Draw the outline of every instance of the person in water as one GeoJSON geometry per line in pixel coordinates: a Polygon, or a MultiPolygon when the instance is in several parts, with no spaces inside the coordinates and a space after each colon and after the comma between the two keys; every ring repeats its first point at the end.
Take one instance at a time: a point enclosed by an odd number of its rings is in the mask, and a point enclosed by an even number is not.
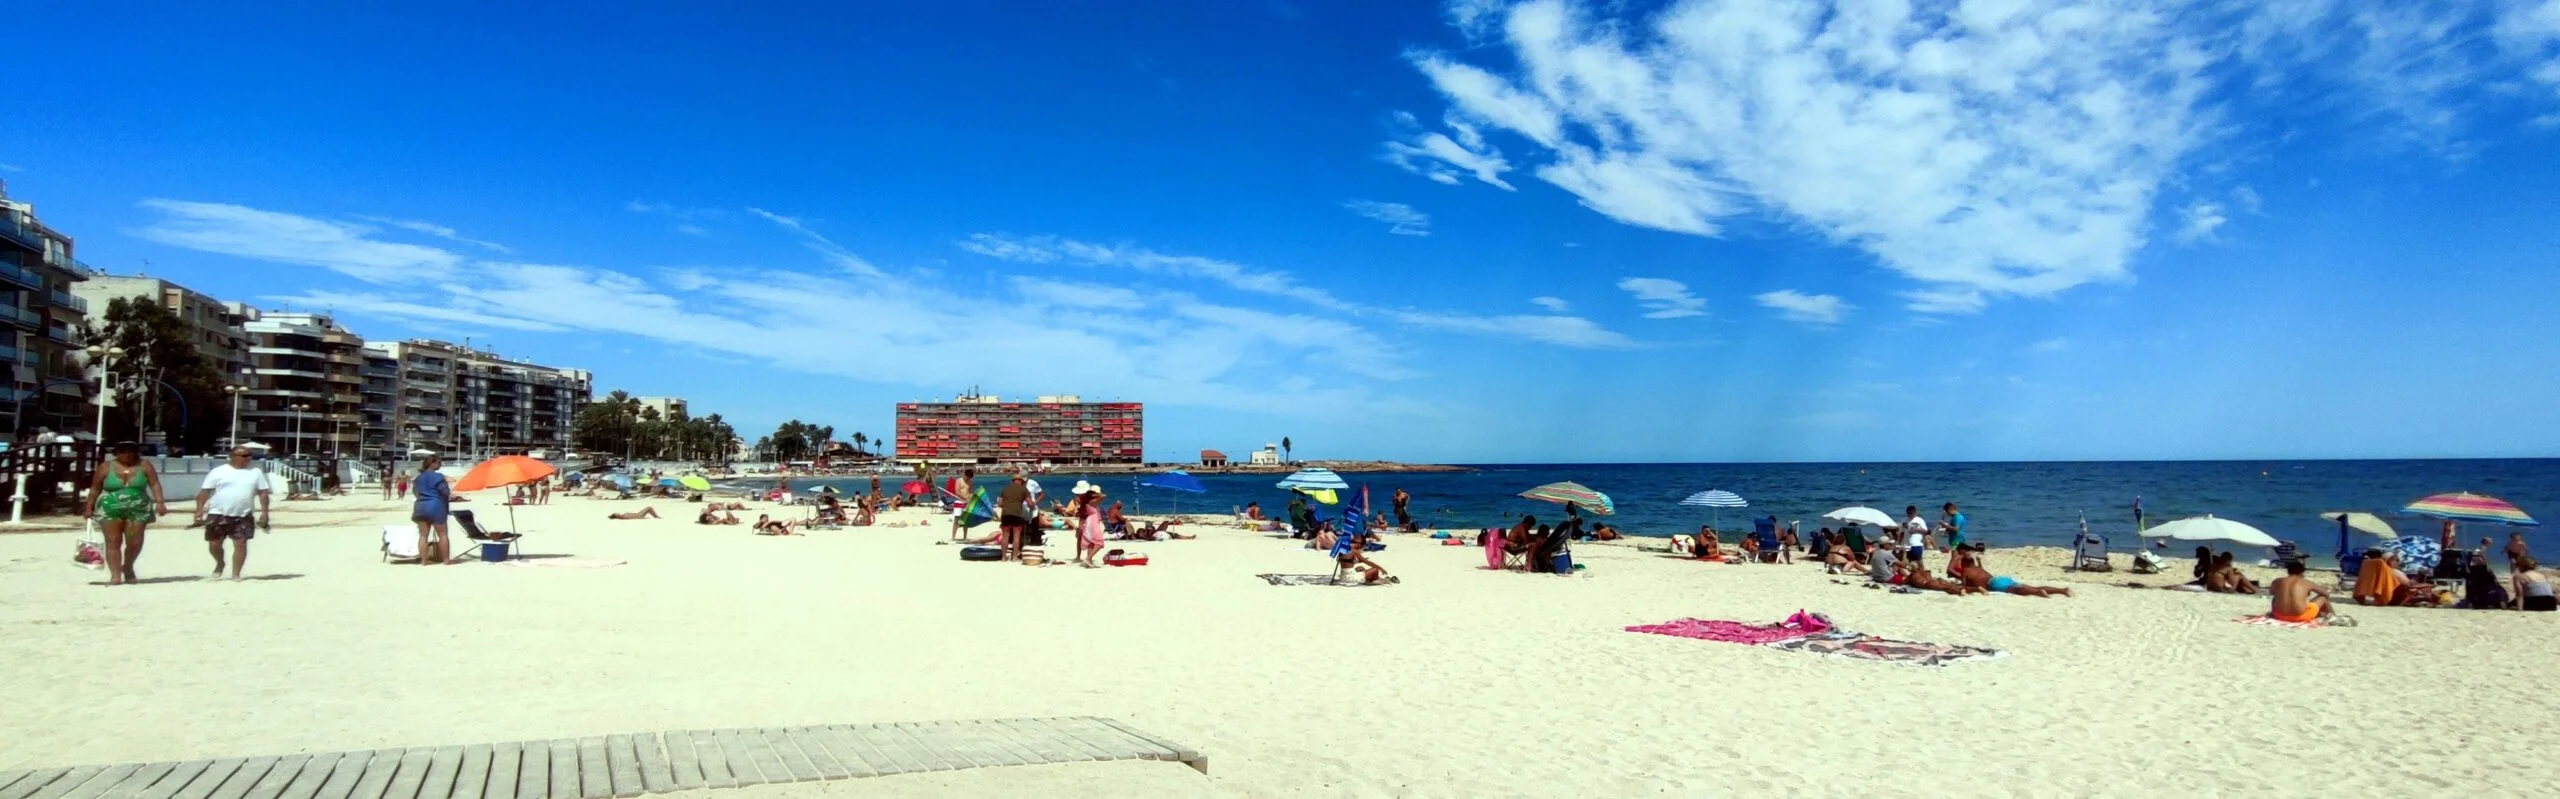
{"type": "Polygon", "coordinates": [[[2269,617],[2279,621],[2306,623],[2325,620],[2332,615],[2331,603],[2327,594],[2316,587],[2304,574],[2307,566],[2297,559],[2286,564],[2286,576],[2278,578],[2269,585],[2271,600],[2269,617]]]}

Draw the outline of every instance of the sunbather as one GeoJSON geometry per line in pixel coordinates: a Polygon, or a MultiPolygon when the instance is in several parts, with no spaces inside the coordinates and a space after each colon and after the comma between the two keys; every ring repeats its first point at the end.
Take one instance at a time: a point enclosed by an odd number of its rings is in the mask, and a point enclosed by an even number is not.
{"type": "Polygon", "coordinates": [[[1991,574],[1981,563],[1979,544],[1975,544],[1974,548],[1959,550],[1957,556],[1963,583],[1969,587],[1995,592],[2034,597],[2071,596],[2069,588],[2030,586],[2008,576],[1991,574]]]}
{"type": "Polygon", "coordinates": [[[1851,572],[1856,562],[1854,554],[1844,540],[1826,537],[1828,549],[1824,556],[1825,569],[1826,573],[1843,574],[1851,572]]]}
{"type": "Polygon", "coordinates": [[[2317,588],[2304,575],[2306,565],[2299,560],[2286,563],[2287,575],[2270,583],[2271,605],[2269,616],[2278,621],[2305,623],[2326,619],[2332,614],[2329,597],[2317,588]]]}
{"type": "Polygon", "coordinates": [[[1723,559],[1720,539],[1717,532],[1712,526],[1702,525],[1698,533],[1691,543],[1690,554],[1697,559],[1719,561],[1723,559]]]}
{"type": "Polygon", "coordinates": [[[716,506],[704,508],[697,518],[697,524],[706,525],[732,525],[739,524],[740,520],[733,514],[723,512],[716,506]]]}
{"type": "Polygon", "coordinates": [[[1944,579],[1931,574],[1926,568],[1914,568],[1918,561],[1905,560],[1903,571],[1905,579],[1904,584],[1919,590],[1938,591],[1954,595],[1962,595],[1972,593],[1985,593],[1986,589],[1951,580],[1944,579]]]}
{"type": "Polygon", "coordinates": [[[2205,576],[2205,587],[2208,592],[2253,595],[2257,593],[2259,587],[2237,568],[2233,554],[2225,552],[2215,556],[2210,569],[2205,576]]]}
{"type": "Polygon", "coordinates": [[[766,515],[760,515],[752,530],[759,535],[767,535],[786,536],[795,535],[792,523],[780,520],[771,519],[766,515]]]}
{"type": "Polygon", "coordinates": [[[1370,543],[1376,539],[1374,534],[1363,532],[1354,534],[1354,538],[1337,559],[1338,565],[1347,570],[1360,573],[1364,583],[1372,584],[1391,579],[1384,568],[1366,556],[1366,550],[1370,543]]]}
{"type": "Polygon", "coordinates": [[[653,506],[644,506],[644,511],[616,513],[609,514],[609,519],[614,520],[654,519],[659,517],[653,506]]]}
{"type": "Polygon", "coordinates": [[[1745,535],[1740,538],[1738,545],[1743,555],[1742,561],[1748,563],[1759,562],[1761,551],[1760,543],[1757,535],[1745,535]]]}

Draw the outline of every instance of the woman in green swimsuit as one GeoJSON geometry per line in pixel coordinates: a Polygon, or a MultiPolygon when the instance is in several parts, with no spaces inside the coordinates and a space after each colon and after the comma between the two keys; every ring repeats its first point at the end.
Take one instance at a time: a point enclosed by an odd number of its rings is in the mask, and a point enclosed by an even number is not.
{"type": "Polygon", "coordinates": [[[155,517],[169,513],[158,476],[150,464],[140,459],[138,445],[125,441],[114,446],[112,458],[96,471],[82,517],[100,519],[104,537],[103,557],[109,572],[109,586],[138,582],[133,566],[143,547],[146,527],[155,517]]]}

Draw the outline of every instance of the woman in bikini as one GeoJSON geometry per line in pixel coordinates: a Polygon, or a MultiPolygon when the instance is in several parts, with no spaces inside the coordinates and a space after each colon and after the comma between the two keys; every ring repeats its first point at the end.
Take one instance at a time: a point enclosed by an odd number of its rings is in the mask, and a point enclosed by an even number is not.
{"type": "Polygon", "coordinates": [[[138,582],[133,565],[143,548],[147,526],[159,515],[167,514],[168,510],[156,469],[140,459],[138,445],[125,441],[116,445],[110,460],[102,464],[93,476],[88,499],[81,514],[84,519],[98,519],[105,540],[101,554],[108,572],[108,586],[138,582]]]}
{"type": "Polygon", "coordinates": [[[653,506],[644,506],[643,511],[637,512],[611,513],[608,519],[615,520],[630,520],[659,518],[653,506]]]}

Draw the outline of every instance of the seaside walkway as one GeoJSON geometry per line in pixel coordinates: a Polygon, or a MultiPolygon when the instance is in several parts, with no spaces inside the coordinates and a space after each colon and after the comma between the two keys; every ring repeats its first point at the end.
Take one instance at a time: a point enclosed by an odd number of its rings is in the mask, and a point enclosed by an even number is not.
{"type": "Polygon", "coordinates": [[[1065,717],[638,733],[574,739],[48,769],[0,772],[0,799],[592,799],[760,784],[831,780],[984,767],[1135,759],[1178,761],[1206,774],[1205,756],[1102,717],[1065,717]]]}

